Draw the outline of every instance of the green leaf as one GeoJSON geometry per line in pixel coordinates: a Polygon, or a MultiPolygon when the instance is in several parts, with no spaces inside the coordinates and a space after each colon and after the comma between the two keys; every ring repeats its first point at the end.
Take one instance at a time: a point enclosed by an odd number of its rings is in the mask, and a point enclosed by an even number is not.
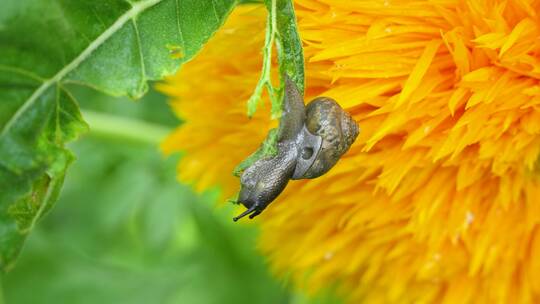
{"type": "Polygon", "coordinates": [[[292,0],[264,0],[268,11],[267,26],[265,40],[265,44],[263,48],[263,65],[260,78],[252,95],[248,101],[248,116],[252,116],[256,110],[262,94],[263,88],[266,87],[271,99],[272,107],[272,118],[278,118],[281,112],[281,103],[283,87],[283,78],[280,87],[274,87],[270,79],[271,75],[272,52],[274,45],[276,46],[280,72],[280,76],[287,74],[295,83],[303,95],[304,89],[304,61],[302,43],[297,29],[296,18],[293,5],[292,0]]]}
{"type": "Polygon", "coordinates": [[[22,246],[24,239],[39,218],[52,206],[61,187],[66,169],[74,157],[64,146],[88,128],[70,91],[76,85],[88,86],[115,96],[141,97],[148,89],[147,81],[160,79],[176,71],[181,64],[191,59],[220,26],[235,4],[235,0],[76,0],[2,0],[0,15],[0,267],[5,270],[11,267],[22,246]]]}
{"type": "Polygon", "coordinates": [[[278,55],[280,71],[281,75],[286,74],[294,81],[302,95],[304,92],[305,83],[304,74],[304,60],[302,44],[299,33],[298,32],[294,8],[292,0],[266,0],[267,7],[271,2],[276,1],[276,7],[275,11],[276,19],[277,31],[278,38],[276,41],[278,48],[278,55]]]}

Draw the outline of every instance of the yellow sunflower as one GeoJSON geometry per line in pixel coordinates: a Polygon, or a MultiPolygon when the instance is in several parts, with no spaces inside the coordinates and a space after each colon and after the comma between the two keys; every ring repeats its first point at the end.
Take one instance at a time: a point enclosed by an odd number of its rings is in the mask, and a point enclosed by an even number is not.
{"type": "MultiPolygon", "coordinates": [[[[537,163],[540,147],[540,0],[295,0],[295,7],[306,60],[306,101],[321,95],[333,97],[357,120],[363,131],[348,152],[329,173],[317,179],[291,182],[283,194],[258,218],[261,228],[260,247],[268,255],[275,272],[291,273],[297,285],[311,291],[337,284],[342,295],[351,303],[531,303],[540,301],[540,170],[537,163]]],[[[200,190],[220,184],[226,198],[239,190],[239,180],[231,175],[234,167],[257,148],[275,122],[269,120],[268,100],[252,119],[246,118],[246,103],[259,77],[264,39],[265,11],[264,7],[242,6],[234,11],[225,25],[208,44],[199,56],[160,87],[172,97],[172,106],[185,123],[162,144],[164,152],[185,151],[178,170],[181,180],[191,182],[200,190]]]]}

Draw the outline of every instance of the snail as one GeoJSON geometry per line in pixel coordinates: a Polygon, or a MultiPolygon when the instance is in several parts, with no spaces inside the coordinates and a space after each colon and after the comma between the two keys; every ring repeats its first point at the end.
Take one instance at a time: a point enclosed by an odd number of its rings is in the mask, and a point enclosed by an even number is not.
{"type": "Polygon", "coordinates": [[[285,89],[282,112],[279,123],[277,138],[277,155],[259,159],[243,171],[240,177],[241,186],[238,201],[248,209],[233,219],[235,221],[248,215],[251,219],[258,215],[283,191],[290,180],[309,179],[318,177],[329,171],[349,148],[359,134],[359,127],[349,114],[343,110],[335,100],[327,97],[317,97],[305,106],[301,95],[295,83],[285,76],[285,89]]]}

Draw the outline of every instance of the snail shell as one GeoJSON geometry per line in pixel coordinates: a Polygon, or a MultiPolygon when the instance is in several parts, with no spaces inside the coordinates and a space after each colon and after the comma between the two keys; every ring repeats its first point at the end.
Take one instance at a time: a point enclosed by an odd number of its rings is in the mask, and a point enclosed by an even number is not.
{"type": "Polygon", "coordinates": [[[293,179],[304,178],[310,179],[318,177],[329,171],[349,148],[355,140],[359,133],[359,129],[358,125],[347,112],[344,111],[335,100],[327,97],[319,97],[310,102],[306,108],[306,127],[309,132],[322,138],[322,143],[317,156],[309,169],[300,177],[293,179]]]}
{"type": "Polygon", "coordinates": [[[242,204],[248,209],[234,219],[235,221],[247,215],[252,218],[261,213],[284,189],[290,179],[307,179],[321,176],[333,167],[343,154],[347,151],[358,135],[359,129],[357,124],[348,113],[343,110],[333,99],[326,97],[316,98],[305,107],[301,95],[296,86],[287,76],[285,82],[285,94],[278,132],[278,152],[275,157],[258,159],[241,174],[241,187],[238,202],[242,204]]]}

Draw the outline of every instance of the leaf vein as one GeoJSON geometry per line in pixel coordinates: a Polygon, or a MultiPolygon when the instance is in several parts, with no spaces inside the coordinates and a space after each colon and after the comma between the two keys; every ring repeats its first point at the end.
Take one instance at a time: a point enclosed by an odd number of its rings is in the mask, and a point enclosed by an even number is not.
{"type": "Polygon", "coordinates": [[[146,71],[142,46],[141,41],[139,30],[135,18],[132,18],[132,21],[136,35],[136,40],[139,53],[140,63],[141,80],[140,87],[143,87],[145,82],[146,82],[146,71]]]}
{"type": "Polygon", "coordinates": [[[55,131],[55,141],[58,142],[59,142],[61,137],[60,133],[61,128],[60,123],[60,94],[61,94],[59,85],[56,85],[56,95],[55,100],[56,104],[55,111],[56,109],[55,126],[56,126],[55,131]]]}
{"type": "Polygon", "coordinates": [[[46,192],[45,196],[38,209],[29,226],[20,233],[25,234],[27,234],[34,229],[35,226],[37,222],[41,217],[47,206],[48,201],[50,200],[53,194],[54,188],[55,190],[56,185],[59,181],[57,177],[50,177],[51,179],[46,192]]]}
{"type": "Polygon", "coordinates": [[[211,0],[211,2],[214,14],[215,17],[217,22],[219,23],[220,20],[219,15],[216,9],[216,7],[215,0],[211,0]]]}
{"type": "Polygon", "coordinates": [[[15,73],[40,82],[44,82],[46,80],[45,79],[38,75],[30,71],[21,68],[4,65],[0,65],[0,70],[2,70],[15,73]]]}
{"type": "Polygon", "coordinates": [[[175,0],[176,10],[176,20],[179,37],[181,42],[182,51],[186,56],[186,53],[184,37],[180,22],[180,9],[179,0],[175,0]]]}

